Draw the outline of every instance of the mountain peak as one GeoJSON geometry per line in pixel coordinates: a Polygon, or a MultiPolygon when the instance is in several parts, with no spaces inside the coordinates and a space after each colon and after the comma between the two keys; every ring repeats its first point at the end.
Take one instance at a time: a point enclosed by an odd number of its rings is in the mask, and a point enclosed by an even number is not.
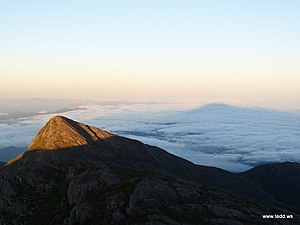
{"type": "Polygon", "coordinates": [[[47,122],[62,122],[67,121],[71,121],[73,120],[69,119],[66,117],[58,115],[57,115],[53,117],[47,122]]]}
{"type": "Polygon", "coordinates": [[[29,150],[51,150],[81,146],[88,145],[103,139],[110,137],[114,135],[107,132],[99,129],[95,127],[86,125],[72,120],[66,117],[62,116],[55,116],[50,119],[44,127],[39,131],[37,135],[32,141],[28,149],[29,150]]]}

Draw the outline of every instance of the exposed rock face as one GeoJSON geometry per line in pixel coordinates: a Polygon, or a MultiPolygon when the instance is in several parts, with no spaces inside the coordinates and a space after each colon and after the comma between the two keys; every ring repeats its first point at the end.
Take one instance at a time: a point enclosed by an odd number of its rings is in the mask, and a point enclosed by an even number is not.
{"type": "Polygon", "coordinates": [[[114,135],[99,129],[92,126],[88,126],[81,123],[76,122],[65,117],[60,116],[56,116],[50,120],[39,132],[30,145],[28,150],[54,150],[73,147],[86,145],[91,144],[102,139],[108,138],[114,136],[114,135]]]}
{"type": "Polygon", "coordinates": [[[10,180],[1,180],[0,215],[4,215],[0,220],[0,224],[27,224],[31,225],[46,224],[62,224],[66,225],[87,224],[126,224],[130,225],[149,224],[247,224],[299,224],[299,219],[284,222],[261,219],[261,214],[288,213],[287,211],[265,206],[222,190],[150,172],[101,164],[90,161],[76,161],[67,165],[53,165],[47,168],[49,180],[43,179],[46,174],[38,176],[38,166],[32,166],[26,174],[19,173],[10,176],[10,180]]]}
{"type": "Polygon", "coordinates": [[[116,224],[135,225],[146,224],[150,225],[171,224],[266,224],[300,224],[300,220],[295,213],[293,220],[270,220],[262,219],[262,214],[292,214],[287,211],[260,204],[248,199],[214,187],[201,184],[200,183],[221,185],[223,181],[228,181],[223,187],[240,182],[237,186],[239,191],[247,190],[238,176],[218,169],[207,167],[199,167],[187,161],[172,155],[158,148],[145,145],[140,142],[120,137],[70,120],[62,117],[55,117],[41,130],[33,141],[28,151],[6,165],[0,172],[0,225],[78,225],[116,224]],[[220,177],[224,180],[214,180],[220,177]],[[185,178],[190,180],[184,180],[178,178],[185,178]]]}

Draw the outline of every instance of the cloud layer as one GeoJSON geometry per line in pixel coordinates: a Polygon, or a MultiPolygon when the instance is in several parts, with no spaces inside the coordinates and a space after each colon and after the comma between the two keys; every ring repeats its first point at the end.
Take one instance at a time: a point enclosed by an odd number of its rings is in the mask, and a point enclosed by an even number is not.
{"type": "Polygon", "coordinates": [[[288,161],[295,161],[300,162],[300,114],[260,109],[253,109],[239,108],[223,105],[209,105],[198,109],[184,112],[170,112],[148,115],[130,115],[112,119],[108,118],[91,121],[93,123],[120,134],[141,140],[147,143],[160,146],[175,154],[179,155],[199,164],[212,165],[235,171],[245,170],[261,163],[288,161]]]}
{"type": "MultiPolygon", "coordinates": [[[[159,146],[175,154],[199,164],[216,166],[233,171],[242,171],[262,163],[272,162],[293,161],[300,162],[300,114],[261,109],[249,109],[215,104],[188,111],[178,110],[178,105],[152,103],[128,103],[124,102],[110,103],[89,102],[84,104],[78,105],[79,109],[64,112],[63,115],[121,135],[137,139],[149,144],[159,146]]],[[[0,124],[0,147],[15,146],[26,146],[43,125],[53,114],[36,115],[4,123],[0,124]]]]}

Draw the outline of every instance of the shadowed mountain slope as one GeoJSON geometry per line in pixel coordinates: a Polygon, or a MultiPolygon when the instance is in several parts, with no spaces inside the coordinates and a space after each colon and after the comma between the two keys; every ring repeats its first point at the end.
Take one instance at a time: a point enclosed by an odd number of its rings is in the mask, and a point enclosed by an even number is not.
{"type": "MultiPolygon", "coordinates": [[[[23,161],[37,157],[42,161],[44,156],[47,161],[49,157],[56,158],[56,160],[85,159],[93,161],[97,161],[108,162],[117,165],[140,169],[147,169],[163,173],[184,179],[200,182],[204,184],[213,185],[242,194],[253,197],[267,199],[267,194],[258,187],[242,177],[224,170],[213,167],[199,166],[181,158],[171,154],[164,150],[157,147],[146,145],[138,141],[118,136],[107,132],[92,126],[82,124],[61,116],[57,116],[53,118],[41,129],[33,140],[28,149],[22,156],[23,161]]],[[[20,156],[7,163],[9,164],[19,159],[20,156]]]]}
{"type": "Polygon", "coordinates": [[[296,211],[300,213],[300,192],[299,194],[300,186],[300,163],[283,162],[285,163],[280,163],[270,164],[258,166],[252,169],[240,174],[245,178],[253,182],[260,187],[276,200],[286,205],[286,207],[296,211]]]}
{"type": "Polygon", "coordinates": [[[260,187],[241,176],[213,167],[198,166],[188,161],[173,155],[159,148],[147,145],[137,141],[111,134],[105,131],[73,121],[64,117],[57,116],[51,119],[40,131],[30,145],[27,151],[7,163],[0,173],[0,225],[21,224],[35,225],[40,224],[86,225],[91,224],[152,224],[243,224],[300,224],[298,216],[294,214],[294,220],[268,220],[262,219],[261,214],[291,214],[287,211],[261,204],[247,198],[231,193],[232,192],[267,201],[272,200],[260,187]]]}

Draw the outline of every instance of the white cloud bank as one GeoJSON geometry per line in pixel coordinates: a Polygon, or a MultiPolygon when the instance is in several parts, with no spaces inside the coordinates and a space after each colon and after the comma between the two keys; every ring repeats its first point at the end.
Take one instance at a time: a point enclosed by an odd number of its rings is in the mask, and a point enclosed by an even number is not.
{"type": "MultiPolygon", "coordinates": [[[[177,105],[150,103],[104,103],[91,102],[79,106],[85,109],[64,112],[63,115],[98,127],[125,136],[137,139],[149,144],[159,146],[175,154],[199,164],[216,166],[233,171],[240,171],[248,169],[255,165],[268,162],[295,161],[300,163],[300,114],[260,109],[253,109],[239,108],[223,105],[208,105],[191,111],[177,111],[181,107],[177,105]]],[[[13,123],[0,124],[0,146],[4,147],[12,145],[19,146],[27,145],[36,133],[53,114],[29,117],[17,120],[13,123]]]]}

